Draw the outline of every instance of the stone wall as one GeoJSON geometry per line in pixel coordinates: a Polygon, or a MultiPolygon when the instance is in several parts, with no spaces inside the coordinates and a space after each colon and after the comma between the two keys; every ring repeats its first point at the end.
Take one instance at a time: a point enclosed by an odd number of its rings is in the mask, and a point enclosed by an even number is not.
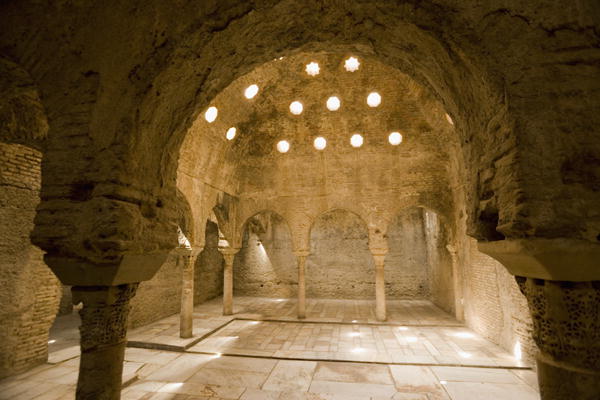
{"type": "MultiPolygon", "coordinates": [[[[171,254],[153,278],[140,284],[135,297],[131,301],[132,306],[129,318],[130,327],[142,326],[180,312],[183,260],[181,256],[171,254]]],[[[222,294],[223,278],[222,255],[217,251],[218,231],[215,224],[208,222],[206,236],[206,246],[197,258],[195,268],[194,303],[198,304],[222,294]]]]}
{"type": "Polygon", "coordinates": [[[413,208],[398,215],[390,225],[387,234],[388,246],[389,250],[385,260],[386,297],[391,298],[428,298],[430,294],[431,267],[428,262],[428,249],[423,221],[423,211],[419,208],[413,208]]]}
{"type": "Polygon", "coordinates": [[[234,264],[234,289],[236,295],[245,295],[267,297],[281,297],[286,298],[295,297],[297,293],[297,272],[296,259],[292,251],[292,244],[289,230],[284,220],[274,213],[263,213],[260,224],[248,224],[243,239],[243,247],[236,256],[234,264]]]}
{"type": "Polygon", "coordinates": [[[23,371],[46,361],[48,334],[57,312],[61,291],[61,287],[57,279],[44,262],[42,251],[30,243],[29,235],[33,227],[35,209],[39,201],[41,153],[23,145],[0,143],[0,316],[0,378],[23,371]]]}
{"type": "MultiPolygon", "coordinates": [[[[397,216],[387,232],[389,249],[385,263],[386,296],[391,299],[430,299],[446,310],[453,311],[452,269],[451,260],[445,248],[447,238],[437,219],[437,215],[419,208],[413,208],[397,216]],[[428,225],[424,219],[429,214],[428,225]]],[[[369,250],[367,228],[362,220],[350,212],[336,210],[320,216],[312,227],[310,239],[311,253],[307,260],[306,268],[307,296],[321,298],[374,299],[374,270],[373,257],[369,250]]],[[[236,257],[234,267],[234,286],[236,295],[291,298],[297,295],[297,267],[288,226],[284,220],[275,213],[264,212],[259,219],[253,218],[246,226],[242,248],[236,257]]]]}
{"type": "Polygon", "coordinates": [[[492,258],[478,251],[476,241],[472,239],[467,239],[464,244],[468,247],[468,261],[463,264],[464,284],[464,300],[465,320],[468,326],[487,338],[514,354],[520,351],[524,360],[532,362],[537,349],[531,337],[532,324],[526,299],[519,290],[514,277],[510,275],[504,266],[492,258]]]}
{"type": "Polygon", "coordinates": [[[214,223],[208,221],[206,225],[205,242],[204,250],[199,255],[196,262],[195,269],[194,304],[200,304],[205,301],[223,294],[223,257],[218,250],[218,226],[214,223]]]}
{"type": "Polygon", "coordinates": [[[174,314],[180,312],[182,278],[183,258],[172,253],[151,280],[140,283],[135,296],[131,301],[131,310],[129,316],[129,326],[133,328],[144,325],[174,314]]]}

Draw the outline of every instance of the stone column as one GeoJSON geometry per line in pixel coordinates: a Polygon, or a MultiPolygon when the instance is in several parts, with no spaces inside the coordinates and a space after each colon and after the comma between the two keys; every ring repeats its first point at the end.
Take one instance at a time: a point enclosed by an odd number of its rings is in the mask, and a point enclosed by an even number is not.
{"type": "Polygon", "coordinates": [[[527,299],[534,326],[533,337],[540,351],[537,358],[538,376],[541,398],[545,400],[575,399],[586,400],[600,399],[600,281],[583,282],[554,281],[520,277],[516,277],[519,287],[527,299]]]}
{"type": "Polygon", "coordinates": [[[80,334],[81,356],[76,394],[78,400],[96,399],[111,400],[120,398],[123,365],[130,300],[135,294],[138,284],[133,283],[116,286],[99,286],[95,287],[73,286],[72,291],[74,304],[83,302],[83,308],[79,311],[81,318],[80,334]]]}
{"type": "Polygon", "coordinates": [[[385,291],[385,287],[384,266],[385,256],[387,253],[387,249],[371,249],[372,254],[375,262],[375,284],[376,294],[376,314],[377,320],[381,321],[385,321],[387,318],[386,306],[385,291]]]}
{"type": "Polygon", "coordinates": [[[454,297],[455,311],[455,315],[456,319],[460,321],[464,321],[464,303],[462,285],[462,274],[460,269],[459,262],[458,251],[454,245],[449,244],[445,246],[451,257],[452,266],[453,284],[454,297]]]}
{"type": "Polygon", "coordinates": [[[540,351],[537,360],[540,392],[542,400],[557,400],[570,399],[587,400],[600,399],[600,245],[588,241],[564,239],[510,239],[494,242],[478,243],[479,250],[499,260],[516,278],[520,289],[527,299],[533,322],[533,337],[540,351]]]}
{"type": "Polygon", "coordinates": [[[223,315],[233,315],[233,266],[235,254],[241,249],[237,248],[231,248],[229,247],[227,248],[218,249],[223,255],[225,261],[224,272],[223,300],[223,315]]]}
{"type": "Polygon", "coordinates": [[[306,316],[306,298],[305,275],[305,266],[306,258],[309,254],[309,250],[301,250],[293,252],[297,259],[298,271],[298,318],[303,320],[306,316]]]}
{"type": "Polygon", "coordinates": [[[177,251],[182,257],[184,262],[182,274],[182,289],[181,300],[180,323],[180,338],[189,338],[193,337],[193,320],[194,298],[194,287],[195,263],[198,255],[202,250],[202,248],[192,248],[188,249],[178,249],[177,251]]]}

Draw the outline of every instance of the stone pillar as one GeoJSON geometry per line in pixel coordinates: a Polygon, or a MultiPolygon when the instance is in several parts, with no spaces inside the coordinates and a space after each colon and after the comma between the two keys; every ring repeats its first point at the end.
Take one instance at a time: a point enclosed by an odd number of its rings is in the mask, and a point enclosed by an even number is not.
{"type": "Polygon", "coordinates": [[[223,255],[225,261],[224,272],[223,300],[223,315],[233,315],[233,266],[235,254],[241,249],[237,248],[233,248],[227,247],[227,248],[218,249],[223,255]]]}
{"type": "Polygon", "coordinates": [[[74,304],[83,302],[83,308],[79,311],[81,318],[80,334],[81,356],[76,395],[77,400],[97,399],[110,400],[120,398],[123,365],[130,300],[135,294],[138,284],[133,283],[116,286],[98,286],[94,287],[74,286],[72,290],[74,304]]]}
{"type": "Polygon", "coordinates": [[[309,254],[309,250],[301,250],[293,252],[297,259],[298,271],[298,318],[303,320],[306,316],[306,298],[305,275],[305,266],[306,258],[309,254]]]}
{"type": "Polygon", "coordinates": [[[181,300],[180,323],[180,338],[189,338],[193,337],[193,321],[194,299],[194,276],[195,264],[197,256],[202,250],[202,248],[193,248],[188,249],[178,249],[177,251],[182,257],[184,261],[182,276],[182,289],[181,300]]]}
{"type": "Polygon", "coordinates": [[[521,277],[516,277],[522,293],[526,296],[534,325],[533,337],[540,350],[537,361],[540,392],[542,400],[578,399],[583,400],[600,399],[600,281],[584,282],[553,281],[521,277]]]}
{"type": "Polygon", "coordinates": [[[540,351],[537,360],[540,392],[542,400],[557,400],[570,399],[587,400],[600,399],[600,245],[586,240],[564,239],[517,239],[478,243],[479,250],[499,260],[516,278],[521,291],[527,299],[533,322],[533,337],[540,351]]]}
{"type": "Polygon", "coordinates": [[[456,319],[460,321],[464,321],[464,303],[462,285],[462,275],[461,270],[459,265],[459,261],[458,252],[455,246],[448,244],[446,247],[451,257],[452,266],[453,284],[454,297],[455,311],[455,315],[456,319]]]}
{"type": "Polygon", "coordinates": [[[378,250],[371,249],[375,263],[375,274],[376,316],[377,320],[381,321],[385,321],[387,318],[386,306],[385,291],[385,287],[384,266],[385,256],[387,253],[387,249],[376,249],[378,250]]]}

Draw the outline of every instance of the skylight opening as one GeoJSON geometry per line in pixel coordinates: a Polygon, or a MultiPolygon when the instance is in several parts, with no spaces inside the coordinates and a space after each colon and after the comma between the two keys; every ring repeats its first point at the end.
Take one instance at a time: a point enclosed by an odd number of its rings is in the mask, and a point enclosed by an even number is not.
{"type": "Polygon", "coordinates": [[[320,150],[324,150],[327,144],[327,143],[326,139],[323,137],[316,137],[314,141],[314,145],[315,149],[320,150]]]}
{"type": "Polygon", "coordinates": [[[358,70],[360,66],[360,63],[357,58],[353,57],[349,57],[349,58],[345,60],[344,67],[346,71],[350,72],[354,72],[358,70]]]}
{"type": "Polygon", "coordinates": [[[320,72],[320,68],[318,63],[314,61],[308,64],[307,63],[305,70],[307,74],[311,76],[315,76],[319,74],[320,72]]]}
{"type": "Polygon", "coordinates": [[[352,146],[356,148],[358,148],[362,146],[364,142],[362,135],[358,134],[353,134],[350,140],[352,146]]]}
{"type": "Polygon", "coordinates": [[[255,97],[259,90],[259,89],[258,85],[254,84],[252,84],[245,89],[244,95],[247,99],[251,99],[255,97]]]}
{"type": "Polygon", "coordinates": [[[335,96],[332,96],[328,98],[326,105],[329,111],[336,111],[340,108],[341,104],[341,102],[339,98],[335,96]]]}
{"type": "Polygon", "coordinates": [[[277,150],[281,153],[286,153],[288,152],[290,148],[290,144],[289,142],[285,140],[282,140],[277,143],[277,150]]]}
{"type": "Polygon", "coordinates": [[[218,113],[218,109],[214,106],[212,106],[208,108],[204,115],[205,119],[208,123],[211,123],[215,121],[217,117],[218,113]]]}
{"type": "Polygon", "coordinates": [[[290,112],[295,115],[300,115],[303,111],[303,104],[299,101],[295,101],[290,104],[290,112]]]}
{"type": "Polygon", "coordinates": [[[367,98],[367,102],[368,106],[373,108],[379,106],[381,102],[381,96],[379,93],[375,92],[371,92],[368,96],[367,98]]]}
{"type": "Polygon", "coordinates": [[[399,145],[402,141],[403,139],[402,135],[398,132],[391,132],[389,135],[388,140],[390,144],[395,146],[399,145]]]}
{"type": "Polygon", "coordinates": [[[226,133],[226,139],[229,140],[233,140],[235,137],[237,133],[237,129],[234,127],[232,127],[228,129],[226,133]]]}

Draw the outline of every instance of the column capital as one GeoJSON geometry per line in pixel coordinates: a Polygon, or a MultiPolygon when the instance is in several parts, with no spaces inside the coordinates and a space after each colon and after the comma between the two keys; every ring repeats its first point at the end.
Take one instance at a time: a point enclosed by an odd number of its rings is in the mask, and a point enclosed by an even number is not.
{"type": "Polygon", "coordinates": [[[512,275],[539,279],[576,282],[600,280],[600,268],[598,268],[598,260],[600,260],[600,244],[583,240],[559,238],[555,239],[547,239],[534,238],[530,239],[512,239],[490,242],[478,242],[478,250],[488,255],[502,263],[512,275]]]}
{"type": "Polygon", "coordinates": [[[191,256],[195,257],[196,256],[202,252],[204,248],[204,246],[194,246],[190,247],[178,247],[173,250],[173,253],[177,255],[187,256],[191,256]]]}
{"type": "Polygon", "coordinates": [[[310,250],[302,249],[300,250],[294,250],[293,253],[296,257],[306,257],[310,255],[310,250]]]}
{"type": "Polygon", "coordinates": [[[240,251],[241,248],[231,247],[220,247],[218,250],[219,252],[225,256],[227,256],[231,255],[232,256],[236,254],[240,251]]]}
{"type": "Polygon", "coordinates": [[[387,249],[389,248],[369,248],[369,249],[373,256],[386,256],[389,250],[387,249]]]}

